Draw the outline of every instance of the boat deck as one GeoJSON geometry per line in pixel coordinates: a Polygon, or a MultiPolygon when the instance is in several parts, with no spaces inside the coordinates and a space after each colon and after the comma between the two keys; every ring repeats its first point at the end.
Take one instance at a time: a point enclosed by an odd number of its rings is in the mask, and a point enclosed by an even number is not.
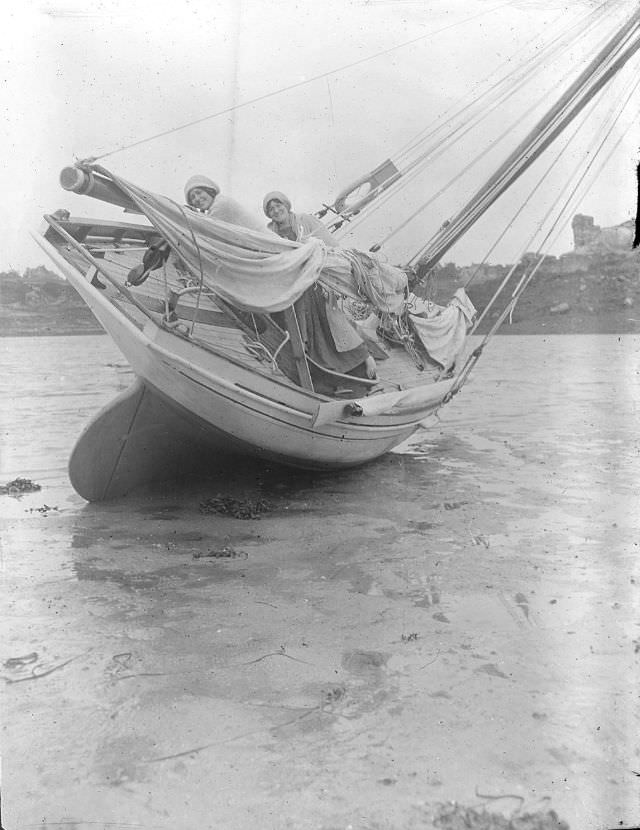
{"type": "MultiPolygon", "coordinates": [[[[200,291],[180,269],[172,256],[162,267],[151,272],[140,286],[127,285],[128,272],[140,264],[155,230],[141,226],[126,236],[116,235],[110,223],[89,225],[73,220],[61,223],[89,255],[85,256],[79,246],[57,244],[58,251],[74,266],[103,291],[110,301],[140,329],[151,319],[166,329],[170,329],[179,337],[186,337],[199,345],[251,370],[293,386],[300,386],[298,370],[288,335],[267,315],[256,315],[236,310],[206,291],[200,291]],[[167,304],[172,297],[172,306],[167,304]]],[[[425,368],[420,369],[402,345],[377,338],[377,344],[387,359],[377,358],[377,383],[373,386],[349,377],[349,387],[340,391],[360,395],[414,388],[437,380],[441,374],[440,367],[430,361],[425,352],[420,355],[425,368]]]]}

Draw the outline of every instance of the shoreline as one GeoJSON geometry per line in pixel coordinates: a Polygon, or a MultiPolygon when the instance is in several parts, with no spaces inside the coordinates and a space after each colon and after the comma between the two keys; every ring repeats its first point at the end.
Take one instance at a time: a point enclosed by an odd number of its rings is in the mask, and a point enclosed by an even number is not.
{"type": "Polygon", "coordinates": [[[99,335],[104,336],[108,336],[104,330],[95,330],[89,331],[85,330],[49,331],[5,331],[0,332],[0,338],[7,338],[12,337],[16,338],[37,337],[53,337],[76,336],[94,336],[99,335]]]}
{"type": "MultiPolygon", "coordinates": [[[[636,257],[617,257],[614,262],[595,260],[589,270],[566,273],[552,271],[539,273],[512,310],[511,322],[505,321],[496,333],[500,335],[567,334],[640,334],[640,286],[636,257]]],[[[19,337],[95,335],[105,333],[99,323],[70,286],[63,285],[69,296],[62,296],[59,280],[48,279],[46,273],[30,287],[35,301],[26,302],[16,287],[5,285],[5,297],[0,306],[0,336],[19,337]]],[[[500,280],[493,278],[463,284],[460,273],[445,276],[443,272],[428,289],[425,284],[423,295],[442,306],[446,305],[457,290],[463,287],[479,314],[493,302],[500,280]]],[[[501,296],[475,333],[484,336],[491,328],[509,299],[501,296]]]]}
{"type": "MultiPolygon", "coordinates": [[[[546,318],[542,320],[517,320],[510,324],[506,322],[494,333],[499,336],[566,335],[594,335],[598,334],[607,335],[640,334],[640,317],[620,319],[618,315],[613,316],[606,314],[599,317],[587,319],[581,317],[559,316],[546,318]]],[[[103,329],[88,329],[70,327],[66,329],[54,328],[44,330],[40,329],[25,330],[20,328],[13,329],[5,327],[0,331],[0,338],[10,338],[82,336],[109,336],[103,329]]],[[[490,326],[486,321],[476,332],[476,336],[484,336],[490,326]]]]}

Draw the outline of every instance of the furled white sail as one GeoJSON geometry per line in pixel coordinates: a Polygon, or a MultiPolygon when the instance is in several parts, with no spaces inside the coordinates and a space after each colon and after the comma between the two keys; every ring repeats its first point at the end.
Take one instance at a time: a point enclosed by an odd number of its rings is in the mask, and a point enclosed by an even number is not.
{"type": "Polygon", "coordinates": [[[406,293],[407,279],[405,272],[382,261],[374,255],[353,250],[327,247],[321,240],[311,237],[302,242],[289,241],[267,231],[261,232],[227,223],[199,213],[168,198],[148,191],[115,175],[104,168],[96,167],[95,171],[113,183],[136,204],[180,258],[196,282],[203,278],[207,287],[235,307],[250,311],[272,313],[289,307],[316,281],[344,296],[366,300],[383,313],[397,314],[401,311],[406,293]]]}

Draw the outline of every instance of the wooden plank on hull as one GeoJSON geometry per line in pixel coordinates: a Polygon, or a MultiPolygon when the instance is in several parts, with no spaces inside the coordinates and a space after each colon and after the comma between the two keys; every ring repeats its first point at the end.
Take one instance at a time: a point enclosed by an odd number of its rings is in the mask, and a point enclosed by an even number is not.
{"type": "Polygon", "coordinates": [[[314,387],[306,357],[303,341],[294,308],[292,306],[287,308],[283,311],[286,326],[291,339],[291,345],[295,362],[297,367],[300,383],[302,387],[313,391],[314,387]]]}

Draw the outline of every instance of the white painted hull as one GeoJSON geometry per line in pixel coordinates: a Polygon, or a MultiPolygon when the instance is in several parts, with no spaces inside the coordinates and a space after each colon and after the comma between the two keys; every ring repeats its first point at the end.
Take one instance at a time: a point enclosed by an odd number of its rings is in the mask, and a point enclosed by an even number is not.
{"type": "MultiPolygon", "coordinates": [[[[41,245],[77,290],[128,361],[135,373],[150,393],[156,395],[177,413],[181,412],[200,428],[208,429],[212,443],[297,467],[313,469],[338,469],[359,465],[381,456],[410,436],[426,416],[438,406],[449,387],[448,383],[435,383],[432,404],[410,414],[361,416],[344,414],[344,404],[254,371],[248,367],[206,350],[186,338],[177,337],[150,320],[140,329],[124,315],[46,240],[38,239],[41,245]],[[328,406],[335,408],[335,417],[318,418],[319,411],[328,406]]],[[[94,449],[77,447],[72,458],[80,458],[83,466],[95,464],[94,449]]],[[[72,481],[81,494],[93,501],[97,498],[96,487],[76,484],[80,475],[72,475],[72,481]]],[[[122,438],[118,437],[112,451],[119,458],[122,454],[122,438]]],[[[103,463],[110,450],[103,446],[99,452],[103,463]]],[[[78,443],[89,440],[83,433],[78,443]]],[[[94,429],[91,440],[95,441],[97,433],[94,429]]]]}

